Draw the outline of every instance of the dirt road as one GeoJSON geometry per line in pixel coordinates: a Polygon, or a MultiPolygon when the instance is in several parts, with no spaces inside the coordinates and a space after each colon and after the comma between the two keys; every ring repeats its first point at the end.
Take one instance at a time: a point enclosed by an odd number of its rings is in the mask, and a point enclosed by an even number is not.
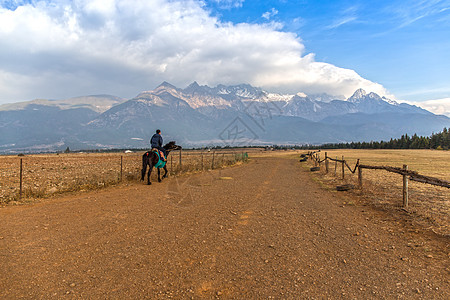
{"type": "Polygon", "coordinates": [[[244,165],[195,175],[169,179],[149,186],[135,183],[48,200],[37,204],[0,209],[0,299],[33,298],[132,299],[153,298],[233,298],[237,299],[262,298],[292,299],[307,298],[359,298],[450,299],[448,239],[418,230],[368,206],[353,204],[339,194],[321,188],[294,159],[256,158],[244,165]]]}

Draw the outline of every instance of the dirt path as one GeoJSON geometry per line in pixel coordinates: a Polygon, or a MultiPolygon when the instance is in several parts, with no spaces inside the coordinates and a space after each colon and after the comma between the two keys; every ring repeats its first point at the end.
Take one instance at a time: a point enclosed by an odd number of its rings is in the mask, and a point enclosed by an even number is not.
{"type": "Polygon", "coordinates": [[[312,298],[397,298],[450,299],[448,239],[419,233],[393,221],[387,216],[368,207],[356,205],[344,205],[340,194],[324,190],[292,159],[257,158],[245,165],[196,175],[170,179],[148,186],[137,184],[123,185],[103,190],[68,196],[27,206],[0,209],[0,299],[53,298],[125,299],[160,298],[312,298]]]}

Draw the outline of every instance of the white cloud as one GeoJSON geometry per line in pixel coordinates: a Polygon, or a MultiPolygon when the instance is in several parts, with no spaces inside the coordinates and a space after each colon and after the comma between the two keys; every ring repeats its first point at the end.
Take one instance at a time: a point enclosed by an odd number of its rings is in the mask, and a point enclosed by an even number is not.
{"type": "Polygon", "coordinates": [[[404,102],[421,107],[435,114],[440,115],[446,115],[446,116],[450,117],[450,98],[445,98],[443,99],[439,99],[423,101],[422,102],[402,101],[404,102]]]}
{"type": "Polygon", "coordinates": [[[130,98],[143,90],[151,89],[164,80],[182,87],[195,80],[207,85],[248,83],[273,91],[295,93],[300,91],[308,93],[326,92],[332,94],[349,96],[358,88],[389,96],[382,86],[361,77],[354,71],[315,61],[313,54],[306,54],[301,40],[293,33],[279,32],[279,23],[263,24],[240,24],[222,23],[205,11],[202,1],[190,0],[94,0],[61,0],[50,2],[36,0],[34,5],[22,5],[13,11],[0,7],[0,101],[7,102],[37,98],[61,98],[89,94],[108,93],[130,98]]]}
{"type": "Polygon", "coordinates": [[[218,4],[220,8],[225,9],[237,8],[242,7],[242,6],[245,1],[246,0],[212,0],[212,1],[217,3],[218,4]]]}
{"type": "Polygon", "coordinates": [[[272,18],[273,17],[278,14],[278,10],[277,10],[274,8],[270,9],[272,10],[266,12],[262,14],[262,17],[268,20],[272,18]]]}
{"type": "Polygon", "coordinates": [[[340,19],[334,21],[334,22],[325,28],[329,29],[335,29],[341,26],[352,22],[356,20],[357,20],[357,18],[353,16],[347,16],[349,17],[344,17],[340,19]]]}
{"type": "Polygon", "coordinates": [[[448,9],[448,1],[444,0],[431,0],[423,1],[409,0],[405,1],[404,5],[399,6],[394,4],[392,5],[387,5],[384,9],[395,17],[399,23],[399,28],[405,27],[425,18],[431,17],[435,18],[448,9]]]}

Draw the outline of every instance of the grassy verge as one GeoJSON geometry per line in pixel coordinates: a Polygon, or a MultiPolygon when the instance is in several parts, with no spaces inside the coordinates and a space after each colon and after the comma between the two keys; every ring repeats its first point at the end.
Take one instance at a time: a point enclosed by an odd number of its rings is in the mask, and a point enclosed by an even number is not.
{"type": "MultiPolygon", "coordinates": [[[[387,172],[383,170],[373,170],[363,169],[362,173],[363,183],[362,189],[359,188],[357,171],[354,175],[345,167],[344,179],[342,176],[341,163],[330,162],[328,174],[325,170],[325,163],[321,163],[321,170],[312,176],[331,189],[335,189],[337,185],[352,184],[357,188],[347,192],[342,192],[355,197],[360,201],[382,209],[393,211],[398,210],[403,210],[402,193],[403,180],[401,175],[387,172]]],[[[439,178],[445,180],[449,180],[450,174],[450,151],[423,150],[329,150],[327,155],[334,158],[345,159],[352,168],[358,158],[362,164],[371,165],[401,167],[405,164],[412,170],[416,171],[420,174],[439,178]]],[[[437,233],[444,235],[450,235],[450,192],[448,188],[438,187],[409,180],[409,204],[406,211],[418,221],[437,233]]],[[[309,168],[315,165],[309,161],[303,164],[309,168]]],[[[324,152],[321,157],[324,158],[324,152]]]]}

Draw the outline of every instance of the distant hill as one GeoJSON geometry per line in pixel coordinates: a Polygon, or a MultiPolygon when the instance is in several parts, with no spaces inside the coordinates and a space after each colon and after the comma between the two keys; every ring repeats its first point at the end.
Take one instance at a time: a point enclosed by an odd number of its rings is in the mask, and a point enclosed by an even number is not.
{"type": "Polygon", "coordinates": [[[146,148],[151,136],[157,128],[162,130],[165,141],[174,140],[185,146],[228,145],[232,146],[264,144],[314,144],[377,140],[395,138],[405,134],[429,135],[450,126],[450,119],[445,116],[439,116],[418,107],[393,101],[360,89],[344,101],[341,96],[319,94],[310,96],[300,92],[293,95],[271,93],[247,84],[231,86],[219,85],[215,87],[201,86],[195,82],[182,90],[165,81],[155,89],[142,92],[130,100],[106,95],[80,97],[63,100],[37,100],[0,106],[0,152],[63,150],[68,146],[72,149],[113,148],[146,148]]]}
{"type": "Polygon", "coordinates": [[[89,96],[76,97],[62,100],[37,99],[30,101],[7,104],[0,105],[0,111],[22,110],[31,105],[37,105],[53,107],[57,107],[63,110],[81,108],[89,109],[99,113],[101,113],[113,107],[114,106],[124,102],[126,99],[114,96],[108,95],[93,95],[89,96]]]}

